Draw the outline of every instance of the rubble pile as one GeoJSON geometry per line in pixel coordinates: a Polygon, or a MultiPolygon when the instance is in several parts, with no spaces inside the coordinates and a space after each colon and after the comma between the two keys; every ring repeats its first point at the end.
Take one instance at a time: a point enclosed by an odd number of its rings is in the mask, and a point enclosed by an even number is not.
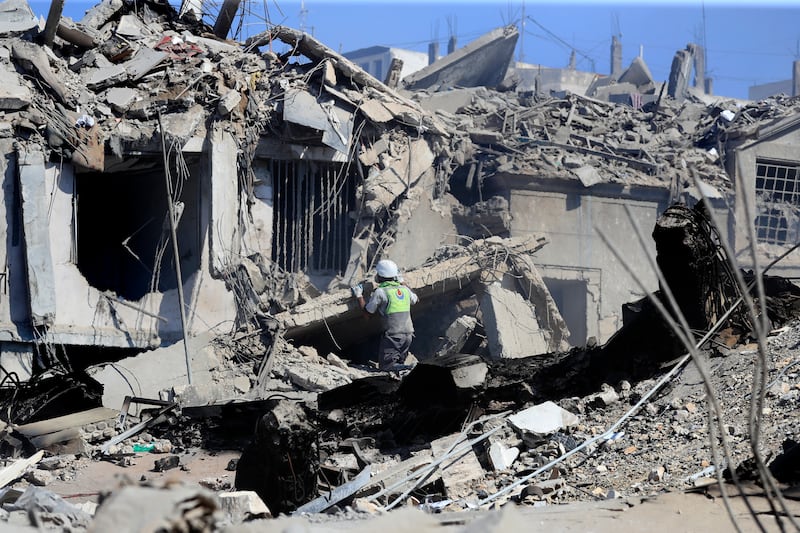
{"type": "MultiPolygon", "coordinates": [[[[10,271],[12,305],[0,306],[3,366],[17,353],[28,354],[30,380],[4,368],[0,382],[2,519],[11,524],[106,530],[126,522],[132,527],[200,532],[271,519],[272,514],[314,515],[316,520],[358,519],[403,507],[462,515],[510,504],[533,508],[576,502],[641,499],[710,485],[716,472],[742,470],[754,453],[745,415],[750,408],[754,361],[765,357],[769,383],[761,423],[761,448],[784,457],[772,465],[778,479],[795,481],[790,456],[799,429],[792,421],[800,385],[795,367],[800,348],[799,289],[784,277],[765,277],[770,350],[758,351],[753,317],[737,306],[745,299],[707,210],[733,199],[730,145],[784,126],[799,109],[797,97],[750,103],[664,95],[639,60],[617,80],[598,81],[586,95],[516,91],[495,63],[471,73],[495,80],[494,87],[458,86],[470,73],[471,50],[425,70],[424,90],[392,89],[308,34],[278,25],[239,44],[165,3],[104,0],[77,22],[56,16],[41,27],[23,0],[6,0],[0,21],[0,135],[10,271]],[[580,255],[593,255],[584,224],[548,234],[511,227],[530,213],[512,212],[509,180],[557,184],[563,214],[581,209],[581,191],[650,191],[658,265],[678,302],[669,319],[657,313],[667,287],[623,307],[624,325],[602,342],[590,335],[575,343],[567,323],[585,308],[604,299],[594,279],[606,276],[621,284],[620,270],[538,263],[538,254],[575,236],[580,255]],[[378,287],[369,277],[378,259],[388,255],[406,259],[401,276],[420,298],[413,310],[416,338],[404,366],[379,372],[373,361],[381,324],[364,318],[350,287],[361,283],[367,296],[378,287]],[[168,196],[135,196],[163,206],[107,242],[100,237],[115,208],[96,212],[81,196],[111,204],[100,185],[129,173],[137,179],[163,172],[168,196]],[[85,493],[100,504],[77,507],[41,487],[71,483],[96,464],[135,471],[138,462],[154,463],[142,483],[124,482],[109,494],[85,493]],[[722,414],[732,464],[720,464],[709,444],[709,389],[724,398],[722,414]],[[696,362],[677,364],[686,349],[668,325],[681,310],[697,338],[713,329],[696,362]],[[192,475],[189,458],[236,453],[223,472],[183,485],[170,480],[192,475]],[[576,312],[547,286],[545,273],[563,292],[567,282],[582,286],[576,312]],[[152,243],[133,249],[131,241],[153,221],[152,243]],[[116,274],[112,246],[137,268],[116,274]],[[98,234],[76,239],[87,219],[98,234]],[[700,374],[701,362],[712,370],[707,389],[700,374]],[[135,283],[99,288],[116,276],[135,283]],[[172,253],[174,272],[160,267],[172,253]],[[210,174],[189,180],[207,166],[210,174]]],[[[486,36],[470,50],[487,46],[502,57],[513,51],[517,32],[511,26],[486,36]]],[[[150,182],[108,189],[120,197],[154,185],[150,182]]]]}
{"type": "MultiPolygon", "coordinates": [[[[655,102],[638,109],[574,94],[562,98],[542,97],[534,94],[498,92],[487,88],[452,90],[454,101],[464,101],[454,112],[436,110],[437,116],[455,131],[467,132],[483,172],[481,179],[489,179],[496,174],[522,174],[545,178],[579,179],[586,188],[600,182],[669,187],[674,180],[680,184],[680,192],[692,185],[688,177],[692,175],[726,190],[730,187],[728,177],[720,164],[719,151],[695,144],[699,132],[715,127],[717,132],[727,128],[728,122],[720,114],[725,102],[706,107],[699,103],[686,103],[679,105],[672,101],[655,102]]],[[[428,107],[423,93],[415,96],[424,107],[428,107]]],[[[730,102],[729,107],[736,109],[735,102],[730,102]]]]}

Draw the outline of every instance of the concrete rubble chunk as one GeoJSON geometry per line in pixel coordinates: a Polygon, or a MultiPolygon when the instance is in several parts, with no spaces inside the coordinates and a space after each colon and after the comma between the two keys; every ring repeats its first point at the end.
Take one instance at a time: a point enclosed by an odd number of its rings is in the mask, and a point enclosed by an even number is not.
{"type": "Polygon", "coordinates": [[[150,33],[147,28],[137,16],[130,14],[120,17],[115,30],[117,34],[131,38],[140,39],[150,33]]]}
{"type": "Polygon", "coordinates": [[[436,352],[438,357],[459,352],[475,329],[478,324],[477,318],[473,316],[459,316],[446,330],[442,345],[436,352]]]}
{"type": "Polygon", "coordinates": [[[229,90],[220,100],[216,111],[222,116],[228,116],[240,103],[242,99],[241,92],[234,90],[229,90]]]}
{"type": "Polygon", "coordinates": [[[268,518],[272,516],[270,511],[258,494],[253,491],[234,491],[219,493],[219,497],[222,510],[237,521],[253,518],[268,518]]]}
{"type": "MultiPolygon", "coordinates": [[[[473,483],[483,478],[485,473],[473,449],[469,448],[468,450],[443,463],[441,469],[442,480],[448,497],[452,499],[474,497],[474,492],[472,488],[473,483]]],[[[451,450],[466,442],[468,438],[463,434],[454,434],[431,441],[431,448],[434,458],[442,457],[451,450]]]]}
{"type": "Polygon", "coordinates": [[[511,415],[508,418],[509,423],[521,432],[528,432],[540,436],[545,436],[570,427],[577,424],[579,420],[576,415],[562,408],[550,400],[511,415]]]}
{"type": "Polygon", "coordinates": [[[95,5],[86,12],[80,23],[85,27],[95,29],[99,29],[119,11],[124,5],[123,0],[105,0],[95,5]]]}
{"type": "Polygon", "coordinates": [[[37,27],[39,22],[28,4],[25,0],[6,0],[0,4],[0,35],[9,35],[22,33],[37,27]]]}
{"type": "Polygon", "coordinates": [[[7,67],[4,63],[0,62],[0,77],[4,81],[0,86],[0,110],[13,111],[26,108],[32,103],[32,94],[30,90],[27,86],[21,84],[18,75],[7,67]]]}
{"type": "MultiPolygon", "coordinates": [[[[147,352],[121,360],[112,365],[95,367],[91,376],[103,385],[103,406],[120,409],[123,403],[124,397],[133,394],[140,397],[151,398],[159,398],[159,392],[188,382],[183,340],[170,346],[147,352]],[[159,362],[158,366],[152,366],[154,360],[159,362]],[[137,384],[131,392],[131,383],[137,384]]],[[[188,338],[190,350],[193,355],[191,365],[195,386],[211,380],[210,369],[218,365],[218,361],[210,345],[211,335],[206,334],[188,338]]]]}
{"type": "Polygon", "coordinates": [[[602,178],[595,167],[586,165],[572,171],[577,175],[584,187],[590,187],[602,181],[602,178]]]}
{"type": "Polygon", "coordinates": [[[517,358],[549,352],[549,345],[545,333],[539,325],[533,307],[510,285],[513,281],[504,276],[505,281],[487,281],[483,280],[479,282],[479,304],[482,312],[491,354],[493,358],[517,358]]]}
{"type": "Polygon", "coordinates": [[[138,93],[135,89],[129,88],[115,88],[108,89],[105,94],[105,101],[118,113],[124,113],[136,98],[138,93]]]}
{"type": "Polygon", "coordinates": [[[168,489],[153,487],[130,485],[114,491],[97,510],[91,528],[96,531],[113,531],[119,528],[121,524],[133,531],[146,530],[156,521],[186,531],[196,528],[211,530],[214,522],[214,514],[218,507],[213,493],[198,486],[173,486],[168,489]]]}
{"type": "Polygon", "coordinates": [[[509,469],[517,458],[520,452],[519,448],[515,447],[507,447],[497,440],[491,443],[489,450],[489,457],[495,470],[500,471],[509,469]]]}
{"type": "Polygon", "coordinates": [[[43,48],[25,41],[15,41],[12,46],[12,55],[14,59],[23,62],[23,66],[30,66],[33,71],[52,89],[62,103],[67,103],[68,98],[66,89],[62,82],[52,70],[48,57],[43,48]]]}

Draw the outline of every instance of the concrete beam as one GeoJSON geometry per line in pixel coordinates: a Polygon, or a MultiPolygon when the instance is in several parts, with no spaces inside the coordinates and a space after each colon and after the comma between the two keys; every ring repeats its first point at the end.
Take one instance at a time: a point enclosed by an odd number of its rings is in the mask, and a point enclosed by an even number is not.
{"type": "Polygon", "coordinates": [[[44,200],[50,196],[46,188],[46,180],[44,156],[39,149],[28,151],[18,151],[19,164],[18,168],[23,220],[23,231],[25,243],[26,263],[31,322],[34,327],[48,327],[54,323],[56,314],[55,283],[53,263],[49,237],[48,202],[44,200]]]}
{"type": "Polygon", "coordinates": [[[224,0],[224,1],[214,25],[213,32],[215,36],[223,39],[227,38],[230,29],[237,12],[240,4],[240,0],[224,0]]]}
{"type": "MultiPolygon", "coordinates": [[[[441,299],[449,293],[459,291],[478,278],[481,271],[505,260],[508,254],[531,254],[548,243],[548,239],[542,235],[534,235],[523,238],[503,239],[495,237],[489,239],[476,241],[466,249],[464,255],[440,262],[431,267],[416,269],[403,273],[406,284],[414,290],[421,302],[427,299],[441,299]]],[[[286,337],[291,338],[324,330],[330,326],[359,317],[361,312],[349,289],[324,294],[307,303],[274,316],[284,328],[286,337]]]]}

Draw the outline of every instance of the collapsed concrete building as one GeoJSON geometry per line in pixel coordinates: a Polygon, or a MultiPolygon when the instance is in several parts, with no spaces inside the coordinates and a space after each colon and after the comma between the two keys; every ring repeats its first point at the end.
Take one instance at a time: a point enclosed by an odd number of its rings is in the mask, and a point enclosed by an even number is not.
{"type": "MultiPolygon", "coordinates": [[[[393,442],[372,411],[357,412],[356,399],[379,406],[390,420],[400,420],[394,401],[434,397],[442,405],[425,413],[428,437],[440,438],[474,408],[565,398],[570,391],[592,394],[605,383],[624,377],[648,378],[675,355],[675,346],[665,341],[648,361],[640,337],[620,332],[628,303],[646,296],[636,276],[654,291],[659,286],[626,217],[649,232],[673,203],[703,204],[721,220],[721,237],[743,250],[745,221],[753,212],[764,258],[776,258],[791,246],[796,232],[797,100],[781,99],[747,105],[728,100],[706,101],[676,82],[683,102],[666,93],[640,60],[584,93],[529,91],[506,76],[517,32],[505,27],[427,67],[396,91],[307,34],[279,25],[240,44],[159,2],[140,4],[103,0],[78,23],[54,15],[42,29],[24,1],[8,0],[0,17],[0,145],[3,176],[4,298],[0,298],[0,365],[16,384],[55,368],[92,372],[91,408],[79,420],[105,423],[128,409],[132,396],[158,402],[156,416],[127,428],[122,422],[92,436],[105,454],[179,405],[202,420],[248,405],[265,417],[256,444],[298,422],[296,458],[309,458],[316,449],[315,428],[301,409],[273,403],[268,393],[315,402],[320,392],[327,422],[344,426],[338,408],[359,421],[348,445],[364,427],[393,442]],[[422,362],[407,384],[364,369],[379,335],[377,321],[363,321],[349,287],[370,278],[376,261],[391,256],[421,299],[414,312],[418,333],[411,351],[422,362]],[[596,229],[614,240],[631,263],[624,267],[600,241],[596,229]]],[[[76,420],[47,419],[88,406],[46,391],[14,412],[15,428],[42,449],[76,437],[76,420]]],[[[256,460],[288,483],[276,510],[313,502],[290,499],[292,468],[256,460]]],[[[314,483],[315,458],[302,473],[304,484],[314,483]]],[[[781,273],[791,273],[796,263],[788,260],[781,273]]]]}
{"type": "MultiPolygon", "coordinates": [[[[241,45],[209,37],[203,26],[188,22],[175,31],[169,6],[157,4],[141,10],[110,0],[92,8],[78,24],[62,18],[48,47],[31,41],[39,25],[24,3],[14,2],[11,11],[20,21],[5,29],[3,107],[5,119],[4,154],[7,299],[3,299],[3,364],[24,376],[55,365],[111,360],[185,339],[186,370],[173,378],[193,380],[189,339],[261,324],[261,318],[306,303],[328,290],[341,291],[345,319],[356,318],[348,287],[367,276],[371,266],[381,255],[394,255],[406,269],[420,266],[443,244],[460,244],[453,234],[419,233],[422,211],[433,219],[451,219],[434,205],[446,186],[452,167],[470,151],[469,141],[448,131],[434,115],[387,87],[311,37],[280,26],[241,45]],[[292,49],[282,57],[270,50],[272,41],[284,41],[292,49]]],[[[492,341],[493,356],[524,355],[530,344],[539,353],[565,348],[565,328],[533,264],[523,258],[513,271],[525,270],[526,288],[488,289],[503,280],[484,281],[488,309],[503,307],[494,300],[510,298],[531,323],[530,334],[492,341]]],[[[335,327],[329,334],[307,327],[304,342],[336,345],[346,358],[353,324],[335,327]]],[[[433,327],[427,348],[437,343],[457,312],[453,310],[433,327]]],[[[481,271],[472,269],[460,279],[459,266],[438,276],[472,283],[481,271]]],[[[534,238],[534,250],[547,241],[534,238]]]]}
{"type": "MultiPolygon", "coordinates": [[[[80,23],[60,19],[50,47],[32,43],[38,24],[24,3],[13,2],[15,19],[5,26],[3,91],[7,235],[3,355],[25,368],[58,360],[58,350],[91,353],[95,346],[141,351],[207,332],[218,333],[258,320],[259,314],[289,313],[300,303],[312,308],[317,327],[288,327],[300,341],[359,352],[359,338],[348,325],[358,314],[346,297],[349,285],[364,279],[380,256],[392,256],[407,272],[423,266],[445,247],[463,245],[463,238],[543,236],[552,243],[536,252],[536,267],[528,267],[538,284],[539,305],[518,290],[532,334],[504,351],[493,341],[492,356],[543,353],[594,339],[604,342],[622,325],[622,305],[643,296],[596,238],[595,227],[610,234],[625,230],[621,217],[627,208],[645,228],[672,202],[701,198],[692,179],[697,178],[729,230],[745,215],[742,207],[730,218],[724,205],[733,205],[736,169],[760,203],[777,188],[769,172],[795,176],[784,147],[793,145],[792,100],[769,106],[769,113],[731,101],[674,103],[638,57],[626,70],[593,87],[589,96],[453,87],[491,55],[490,86],[504,83],[517,33],[504,27],[437,61],[404,83],[408,89],[420,80],[438,80],[427,90],[392,90],[308,35],[281,26],[240,44],[210,36],[199,24],[173,29],[168,7],[137,10],[109,0],[90,10],[80,23]],[[633,93],[658,95],[636,103],[615,98],[633,93]],[[315,298],[328,290],[337,294],[338,308],[315,298]],[[287,44],[292,50],[281,56],[271,51],[273,41],[287,44]],[[759,119],[760,130],[745,124],[759,119]]],[[[463,307],[457,312],[430,311],[440,317],[413,350],[425,358],[463,307]]],[[[757,225],[768,246],[790,243],[788,221],[764,214],[757,225]]],[[[656,285],[642,260],[637,275],[656,285]]],[[[633,241],[624,242],[630,257],[642,257],[633,241]]],[[[742,231],[729,231],[741,249],[742,231]]],[[[793,195],[774,199],[791,206],[793,195]]],[[[491,336],[504,320],[492,320],[491,336]]],[[[467,297],[480,300],[480,286],[467,297]]]]}

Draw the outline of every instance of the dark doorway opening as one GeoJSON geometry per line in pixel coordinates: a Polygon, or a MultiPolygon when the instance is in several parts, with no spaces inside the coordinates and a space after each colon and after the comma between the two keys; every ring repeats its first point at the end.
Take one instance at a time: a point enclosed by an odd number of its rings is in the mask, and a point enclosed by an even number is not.
{"type": "Polygon", "coordinates": [[[574,346],[579,346],[586,343],[588,334],[587,321],[587,301],[588,283],[583,280],[569,280],[549,278],[544,278],[545,283],[550,292],[570,331],[569,342],[574,346]]]}

